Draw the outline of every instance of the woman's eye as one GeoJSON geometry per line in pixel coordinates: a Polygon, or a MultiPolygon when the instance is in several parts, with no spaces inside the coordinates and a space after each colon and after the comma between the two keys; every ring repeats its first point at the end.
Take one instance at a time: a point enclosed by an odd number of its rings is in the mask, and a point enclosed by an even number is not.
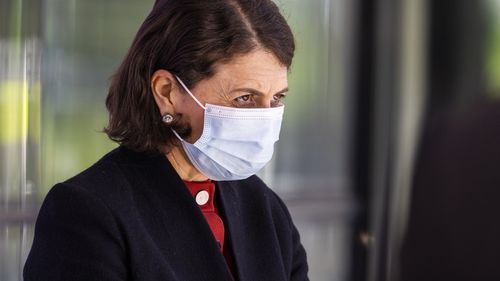
{"type": "Polygon", "coordinates": [[[237,102],[248,102],[250,100],[251,96],[249,95],[246,95],[238,97],[235,99],[237,102]]]}
{"type": "Polygon", "coordinates": [[[278,94],[273,96],[274,101],[283,101],[285,99],[286,95],[284,94],[278,94]]]}

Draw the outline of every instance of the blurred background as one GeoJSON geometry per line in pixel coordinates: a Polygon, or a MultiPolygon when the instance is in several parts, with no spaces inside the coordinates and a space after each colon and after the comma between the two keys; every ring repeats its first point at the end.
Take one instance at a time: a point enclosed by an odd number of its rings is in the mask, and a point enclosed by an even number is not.
{"type": "MultiPolygon", "coordinates": [[[[272,163],[260,175],[287,202],[308,254],[311,281],[441,280],[485,280],[498,274],[495,263],[500,259],[498,216],[500,210],[494,207],[499,196],[500,152],[500,120],[498,102],[500,98],[500,0],[276,0],[296,35],[297,50],[289,79],[290,89],[280,143],[272,163]]],[[[32,243],[34,224],[41,202],[51,187],[86,168],[115,146],[101,131],[107,121],[107,112],[104,105],[109,79],[121,61],[136,32],[152,6],[154,0],[0,0],[0,280],[13,281],[22,280],[22,268],[32,243]]]]}

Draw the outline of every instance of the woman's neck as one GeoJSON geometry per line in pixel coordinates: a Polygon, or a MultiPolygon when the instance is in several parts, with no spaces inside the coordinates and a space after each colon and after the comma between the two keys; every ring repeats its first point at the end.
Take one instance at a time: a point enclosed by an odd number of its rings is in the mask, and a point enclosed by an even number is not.
{"type": "Polygon", "coordinates": [[[182,180],[187,181],[204,181],[208,179],[208,178],[196,169],[188,158],[183,149],[179,146],[175,146],[165,155],[175,170],[182,180]]]}

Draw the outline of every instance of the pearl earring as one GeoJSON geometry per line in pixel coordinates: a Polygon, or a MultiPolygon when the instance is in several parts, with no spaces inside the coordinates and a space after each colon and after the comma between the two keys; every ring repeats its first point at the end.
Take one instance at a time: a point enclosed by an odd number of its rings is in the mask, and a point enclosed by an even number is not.
{"type": "Polygon", "coordinates": [[[174,117],[170,114],[168,113],[162,116],[162,121],[167,124],[171,124],[174,120],[174,117]]]}

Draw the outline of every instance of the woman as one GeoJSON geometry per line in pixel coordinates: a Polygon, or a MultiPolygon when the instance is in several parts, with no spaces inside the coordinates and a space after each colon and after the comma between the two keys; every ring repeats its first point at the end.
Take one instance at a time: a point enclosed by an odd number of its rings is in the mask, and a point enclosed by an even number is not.
{"type": "Polygon", "coordinates": [[[246,280],[251,281],[308,280],[306,256],[297,231],[283,202],[254,174],[271,159],[274,144],[278,139],[284,106],[282,102],[287,90],[287,74],[294,52],[293,37],[289,27],[271,0],[158,0],[138,32],[126,57],[113,79],[106,102],[110,115],[109,124],[105,130],[109,137],[121,145],[84,172],[53,187],[45,199],[37,219],[34,242],[24,269],[24,280],[246,280]]]}

